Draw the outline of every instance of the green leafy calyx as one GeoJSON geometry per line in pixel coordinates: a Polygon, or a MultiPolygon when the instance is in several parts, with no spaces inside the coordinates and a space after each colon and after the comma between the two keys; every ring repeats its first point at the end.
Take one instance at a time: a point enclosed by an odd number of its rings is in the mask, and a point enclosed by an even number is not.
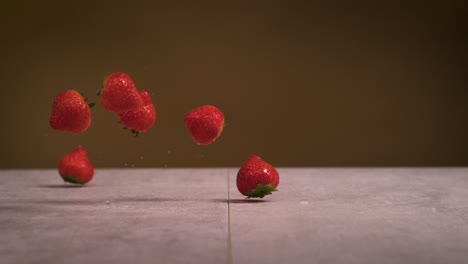
{"type": "Polygon", "coordinates": [[[80,184],[82,185],[83,183],[79,181],[74,177],[66,175],[62,175],[63,180],[66,182],[74,184],[80,184]]]}
{"type": "Polygon", "coordinates": [[[266,195],[271,195],[272,193],[273,192],[278,191],[275,186],[274,186],[271,184],[262,185],[264,184],[258,184],[255,189],[253,189],[250,191],[246,193],[247,198],[262,198],[266,195]]]}

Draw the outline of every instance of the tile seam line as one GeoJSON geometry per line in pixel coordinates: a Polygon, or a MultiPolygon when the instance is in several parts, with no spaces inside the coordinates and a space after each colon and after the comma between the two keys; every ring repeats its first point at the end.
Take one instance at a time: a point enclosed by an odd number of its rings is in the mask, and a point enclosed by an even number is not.
{"type": "Polygon", "coordinates": [[[226,170],[227,174],[227,212],[228,222],[227,239],[227,243],[228,257],[227,255],[228,260],[228,264],[233,264],[232,249],[231,229],[231,225],[230,206],[230,177],[229,169],[226,170]]]}

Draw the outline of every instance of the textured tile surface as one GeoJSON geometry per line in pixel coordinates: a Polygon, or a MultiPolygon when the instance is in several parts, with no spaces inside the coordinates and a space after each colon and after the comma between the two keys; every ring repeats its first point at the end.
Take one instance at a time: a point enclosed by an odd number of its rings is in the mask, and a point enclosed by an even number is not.
{"type": "Polygon", "coordinates": [[[95,178],[89,186],[77,188],[64,186],[55,170],[0,170],[0,263],[247,263],[468,263],[468,168],[361,169],[357,168],[335,169],[280,169],[281,181],[278,192],[262,201],[246,200],[236,191],[235,180],[237,169],[151,169],[97,170],[95,178]]]}
{"type": "Polygon", "coordinates": [[[468,170],[464,169],[282,169],[279,191],[262,202],[245,202],[236,190],[235,183],[236,171],[231,170],[230,207],[230,214],[232,249],[234,263],[348,263],[468,263],[468,170]]]}
{"type": "Polygon", "coordinates": [[[0,196],[0,263],[184,263],[227,263],[227,170],[186,170],[174,169],[172,170],[98,170],[91,184],[85,187],[66,187],[60,182],[56,171],[1,171],[0,196]]]}

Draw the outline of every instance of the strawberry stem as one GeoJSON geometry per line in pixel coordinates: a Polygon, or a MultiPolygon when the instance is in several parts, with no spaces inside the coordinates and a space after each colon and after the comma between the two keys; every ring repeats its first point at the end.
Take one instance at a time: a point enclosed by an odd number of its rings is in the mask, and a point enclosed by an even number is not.
{"type": "Polygon", "coordinates": [[[91,108],[93,107],[97,104],[94,102],[88,103],[88,97],[85,97],[83,93],[79,92],[79,93],[82,97],[85,103],[87,103],[90,109],[91,108]]]}
{"type": "Polygon", "coordinates": [[[139,131],[132,129],[131,132],[133,134],[134,138],[138,137],[139,133],[139,131]]]}
{"type": "MultiPolygon", "coordinates": [[[[138,137],[140,133],[140,131],[134,129],[130,129],[124,126],[121,128],[124,130],[129,130],[132,134],[134,138],[138,137]]],[[[120,120],[119,122],[118,120],[117,123],[121,124],[120,120]]]]}

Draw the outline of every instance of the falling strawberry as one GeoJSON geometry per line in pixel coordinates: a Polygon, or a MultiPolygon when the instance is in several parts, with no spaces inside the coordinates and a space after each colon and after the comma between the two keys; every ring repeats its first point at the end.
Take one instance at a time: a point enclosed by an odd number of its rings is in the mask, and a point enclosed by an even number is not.
{"type": "Polygon", "coordinates": [[[71,183],[78,184],[84,184],[90,181],[94,174],[94,170],[92,165],[88,158],[85,149],[79,145],[76,149],[62,157],[59,163],[58,168],[59,173],[64,181],[71,183]]]}
{"type": "Polygon", "coordinates": [[[111,112],[118,113],[140,108],[140,107],[144,106],[143,100],[137,90],[134,83],[130,77],[127,74],[120,72],[110,74],[104,81],[104,84],[102,89],[99,94],[100,96],[100,101],[102,105],[106,110],[111,112]]]}
{"type": "Polygon", "coordinates": [[[139,92],[144,103],[144,106],[137,108],[137,109],[119,113],[120,123],[127,129],[131,130],[134,135],[137,136],[139,132],[145,132],[151,128],[155,122],[156,118],[156,112],[152,102],[150,94],[147,91],[143,90],[139,92]]]}
{"type": "Polygon", "coordinates": [[[222,112],[217,108],[211,105],[203,105],[188,112],[185,116],[184,120],[187,128],[191,136],[196,143],[200,145],[206,145],[210,144],[216,140],[220,135],[223,129],[224,123],[224,117],[222,112]]]}
{"type": "Polygon", "coordinates": [[[94,104],[88,104],[81,94],[76,91],[72,90],[67,90],[62,92],[56,96],[53,102],[51,115],[49,121],[51,127],[56,130],[69,132],[76,133],[81,133],[85,131],[89,128],[91,121],[91,113],[90,109],[94,104]]]}
{"type": "Polygon", "coordinates": [[[275,168],[271,165],[264,161],[259,157],[255,155],[251,155],[247,160],[242,166],[238,172],[237,177],[237,187],[240,192],[248,198],[253,198],[255,197],[262,198],[266,195],[272,194],[272,192],[277,191],[277,187],[279,184],[279,174],[275,168]]]}

